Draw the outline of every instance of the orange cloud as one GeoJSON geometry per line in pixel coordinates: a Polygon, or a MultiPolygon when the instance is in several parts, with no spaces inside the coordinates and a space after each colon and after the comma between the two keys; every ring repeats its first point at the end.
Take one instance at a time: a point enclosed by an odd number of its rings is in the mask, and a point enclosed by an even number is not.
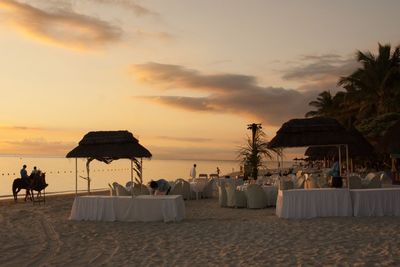
{"type": "Polygon", "coordinates": [[[71,150],[75,145],[75,143],[71,142],[52,141],[48,141],[43,138],[37,138],[35,139],[26,139],[19,141],[1,141],[0,144],[1,150],[1,154],[6,155],[30,155],[53,156],[65,156],[69,150],[71,150]]]}
{"type": "Polygon", "coordinates": [[[70,49],[79,50],[87,50],[100,47],[111,42],[118,41],[121,37],[123,31],[119,28],[99,19],[75,13],[71,11],[61,10],[51,12],[45,11],[27,4],[22,3],[12,0],[2,0],[0,3],[0,10],[6,11],[1,15],[5,16],[6,20],[13,28],[27,36],[38,41],[70,49]]]}
{"type": "Polygon", "coordinates": [[[141,82],[150,84],[166,90],[173,89],[184,89],[188,91],[196,91],[206,95],[202,97],[174,96],[160,96],[140,97],[150,101],[187,110],[220,113],[230,113],[243,115],[252,119],[256,119],[270,125],[278,126],[289,119],[297,117],[303,117],[305,113],[309,110],[308,104],[319,93],[314,91],[300,92],[296,90],[290,89],[271,87],[263,87],[258,84],[256,77],[252,76],[236,74],[203,74],[195,70],[188,69],[183,66],[153,63],[135,65],[131,67],[132,74],[141,82]]]}

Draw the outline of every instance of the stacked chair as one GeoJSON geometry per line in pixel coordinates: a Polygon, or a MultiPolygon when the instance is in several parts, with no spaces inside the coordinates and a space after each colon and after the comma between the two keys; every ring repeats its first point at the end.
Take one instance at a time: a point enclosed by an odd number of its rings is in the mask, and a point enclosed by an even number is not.
{"type": "Polygon", "coordinates": [[[142,195],[149,195],[150,193],[149,189],[144,185],[142,184],[143,185],[137,184],[135,182],[133,189],[133,193],[135,196],[142,195]]]}

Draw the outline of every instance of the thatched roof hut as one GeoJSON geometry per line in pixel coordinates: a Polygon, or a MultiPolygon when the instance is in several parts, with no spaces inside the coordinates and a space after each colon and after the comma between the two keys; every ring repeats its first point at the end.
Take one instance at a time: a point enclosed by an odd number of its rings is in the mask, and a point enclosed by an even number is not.
{"type": "Polygon", "coordinates": [[[102,161],[109,160],[140,158],[150,158],[152,155],[149,150],[142,146],[137,139],[133,137],[132,133],[125,131],[94,131],[86,134],[76,147],[65,156],[68,158],[94,158],[102,161]]]}
{"type": "Polygon", "coordinates": [[[396,123],[387,130],[382,139],[381,144],[381,145],[386,153],[399,155],[400,153],[400,121],[396,123]]]}
{"type": "Polygon", "coordinates": [[[339,145],[351,143],[351,136],[341,124],[334,119],[321,117],[314,117],[316,118],[293,119],[283,124],[281,128],[277,132],[276,136],[269,142],[269,147],[272,148],[299,147],[312,146],[339,145]]]}
{"type": "MultiPolygon", "coordinates": [[[[131,159],[131,181],[133,184],[133,161],[137,158],[150,158],[152,155],[149,150],[142,146],[137,139],[133,137],[132,133],[125,131],[93,131],[86,134],[76,147],[65,156],[68,158],[87,158],[86,168],[87,170],[87,177],[81,177],[87,180],[88,184],[88,192],[90,192],[90,183],[91,179],[89,174],[90,170],[89,166],[91,161],[95,159],[107,163],[107,164],[114,160],[121,159],[131,159]]],[[[139,163],[140,179],[142,179],[142,162],[139,163]]],[[[76,195],[77,193],[77,179],[78,175],[77,166],[77,160],[76,163],[76,195]]]]}

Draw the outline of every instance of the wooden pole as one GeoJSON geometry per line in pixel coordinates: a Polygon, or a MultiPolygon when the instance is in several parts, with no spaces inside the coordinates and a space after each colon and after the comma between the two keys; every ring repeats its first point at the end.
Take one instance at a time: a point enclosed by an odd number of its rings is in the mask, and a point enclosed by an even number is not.
{"type": "MultiPolygon", "coordinates": [[[[140,180],[142,184],[141,185],[143,184],[143,158],[141,158],[140,161],[140,176],[141,174],[140,180]]],[[[142,186],[141,187],[142,189],[142,186]]]]}
{"type": "Polygon", "coordinates": [[[87,178],[88,192],[90,195],[90,181],[91,183],[90,178],[90,160],[91,162],[90,158],[87,158],[86,166],[87,172],[87,178]]]}
{"type": "Polygon", "coordinates": [[[131,158],[130,162],[131,160],[131,193],[132,199],[134,195],[133,194],[133,161],[131,158]]]}
{"type": "Polygon", "coordinates": [[[339,153],[338,157],[339,163],[338,161],[339,165],[339,174],[341,178],[342,176],[342,172],[341,157],[341,145],[339,145],[338,148],[338,153],[339,153]]]}
{"type": "Polygon", "coordinates": [[[347,184],[348,189],[349,187],[349,157],[348,144],[346,144],[346,168],[347,184]]]}
{"type": "Polygon", "coordinates": [[[78,184],[77,186],[78,180],[78,169],[77,158],[75,158],[75,180],[76,184],[75,189],[75,194],[77,197],[78,188],[78,184]]]}

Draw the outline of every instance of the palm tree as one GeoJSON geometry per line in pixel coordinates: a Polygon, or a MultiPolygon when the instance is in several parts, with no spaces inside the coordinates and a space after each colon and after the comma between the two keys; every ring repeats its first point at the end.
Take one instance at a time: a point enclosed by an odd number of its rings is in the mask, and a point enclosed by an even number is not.
{"type": "Polygon", "coordinates": [[[347,77],[343,77],[339,80],[338,85],[343,86],[352,98],[353,98],[359,103],[360,111],[364,118],[376,115],[381,115],[390,112],[399,111],[398,105],[392,105],[399,100],[400,80],[400,47],[396,47],[392,53],[391,45],[383,45],[379,44],[378,55],[376,56],[370,52],[357,51],[357,61],[361,63],[361,67],[347,77]]]}
{"type": "Polygon", "coordinates": [[[310,102],[309,105],[317,109],[317,110],[310,111],[305,114],[306,117],[324,116],[328,117],[334,114],[335,109],[334,108],[334,101],[330,91],[323,91],[323,92],[319,94],[316,100],[310,102]]]}
{"type": "Polygon", "coordinates": [[[261,124],[254,123],[247,126],[252,132],[252,137],[247,136],[247,145],[240,147],[238,153],[238,157],[242,162],[245,166],[249,166],[251,169],[251,177],[257,180],[258,174],[258,169],[263,163],[263,158],[272,158],[273,153],[276,153],[276,151],[268,148],[268,142],[265,138],[265,134],[262,130],[261,124]]]}

